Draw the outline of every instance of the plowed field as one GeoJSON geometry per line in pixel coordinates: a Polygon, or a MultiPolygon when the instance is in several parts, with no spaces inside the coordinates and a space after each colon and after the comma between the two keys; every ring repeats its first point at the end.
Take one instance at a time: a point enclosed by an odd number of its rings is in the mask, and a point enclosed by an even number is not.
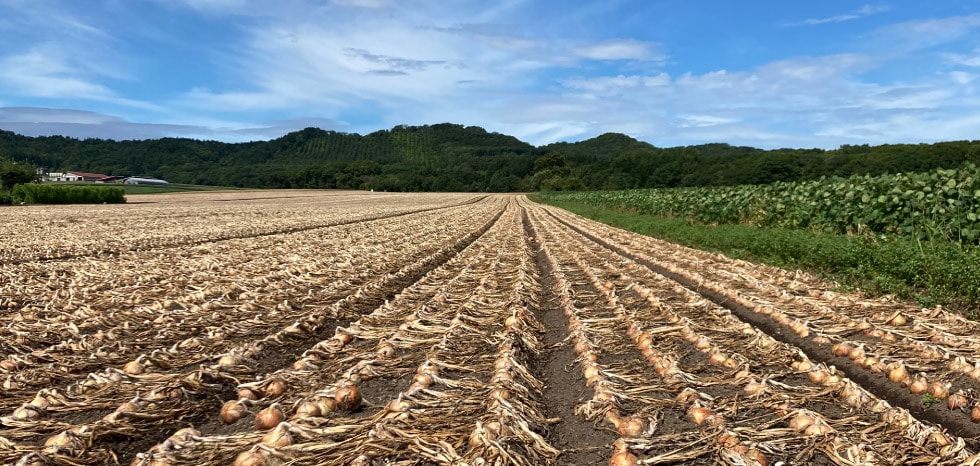
{"type": "Polygon", "coordinates": [[[980,325],[947,312],[834,292],[834,286],[804,274],[738,261],[618,230],[514,195],[431,194],[419,195],[354,192],[266,191],[140,196],[116,206],[36,206],[3,209],[0,284],[0,464],[35,465],[552,465],[631,464],[826,465],[979,464],[980,325]]]}

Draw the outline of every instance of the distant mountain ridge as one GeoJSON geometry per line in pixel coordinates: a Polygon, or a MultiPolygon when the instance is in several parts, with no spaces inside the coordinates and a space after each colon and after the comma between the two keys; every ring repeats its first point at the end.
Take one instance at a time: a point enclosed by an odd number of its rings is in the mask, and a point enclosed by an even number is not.
{"type": "Polygon", "coordinates": [[[55,171],[76,170],[118,175],[149,176],[179,183],[265,188],[330,188],[402,191],[468,191],[493,192],[584,189],[615,189],[709,185],[754,184],[832,176],[925,170],[957,166],[969,160],[980,164],[980,141],[961,141],[914,145],[844,146],[837,150],[789,149],[767,150],[716,143],[662,149],[622,134],[608,133],[577,143],[562,142],[535,147],[512,136],[487,131],[481,127],[444,123],[419,126],[398,126],[364,135],[308,128],[269,141],[234,143],[173,138],[127,141],[92,139],[81,140],[60,136],[28,137],[0,129],[0,156],[55,171]]]}

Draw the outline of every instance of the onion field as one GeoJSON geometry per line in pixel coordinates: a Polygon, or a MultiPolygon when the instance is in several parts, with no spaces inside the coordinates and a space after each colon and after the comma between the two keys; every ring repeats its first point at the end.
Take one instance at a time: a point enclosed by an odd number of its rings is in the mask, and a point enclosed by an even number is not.
{"type": "Polygon", "coordinates": [[[409,194],[327,191],[239,191],[132,196],[122,205],[12,207],[3,209],[0,251],[0,464],[27,465],[521,465],[652,464],[735,465],[980,465],[980,325],[939,308],[923,309],[886,299],[872,300],[834,291],[835,285],[800,273],[739,261],[619,230],[516,195],[409,194]]]}

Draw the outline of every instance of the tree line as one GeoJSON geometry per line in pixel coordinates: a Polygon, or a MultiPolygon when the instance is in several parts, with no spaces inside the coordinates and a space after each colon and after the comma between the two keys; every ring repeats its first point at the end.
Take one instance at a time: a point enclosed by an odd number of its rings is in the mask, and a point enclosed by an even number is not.
{"type": "Polygon", "coordinates": [[[400,126],[363,135],[309,128],[269,141],[234,143],[175,138],[122,141],[72,138],[60,136],[28,137],[0,130],[0,168],[0,190],[10,190],[4,172],[33,173],[33,166],[55,171],[76,170],[114,175],[147,176],[179,183],[257,188],[369,189],[395,191],[465,191],[498,192],[552,190],[600,190],[663,187],[753,184],[812,179],[823,177],[925,171],[937,168],[954,168],[968,161],[980,164],[980,141],[955,141],[930,144],[846,145],[834,150],[792,148],[769,150],[720,143],[660,148],[621,134],[609,133],[584,141],[535,147],[512,136],[487,131],[479,127],[445,123],[420,126],[400,126]]]}

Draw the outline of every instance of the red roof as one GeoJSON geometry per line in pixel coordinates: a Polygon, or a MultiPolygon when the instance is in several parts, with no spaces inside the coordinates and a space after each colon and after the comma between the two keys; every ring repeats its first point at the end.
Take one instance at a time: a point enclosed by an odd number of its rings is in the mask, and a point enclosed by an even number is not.
{"type": "Polygon", "coordinates": [[[68,174],[79,176],[85,178],[94,178],[99,179],[107,177],[107,175],[103,174],[90,173],[86,172],[73,171],[69,171],[68,174]]]}

